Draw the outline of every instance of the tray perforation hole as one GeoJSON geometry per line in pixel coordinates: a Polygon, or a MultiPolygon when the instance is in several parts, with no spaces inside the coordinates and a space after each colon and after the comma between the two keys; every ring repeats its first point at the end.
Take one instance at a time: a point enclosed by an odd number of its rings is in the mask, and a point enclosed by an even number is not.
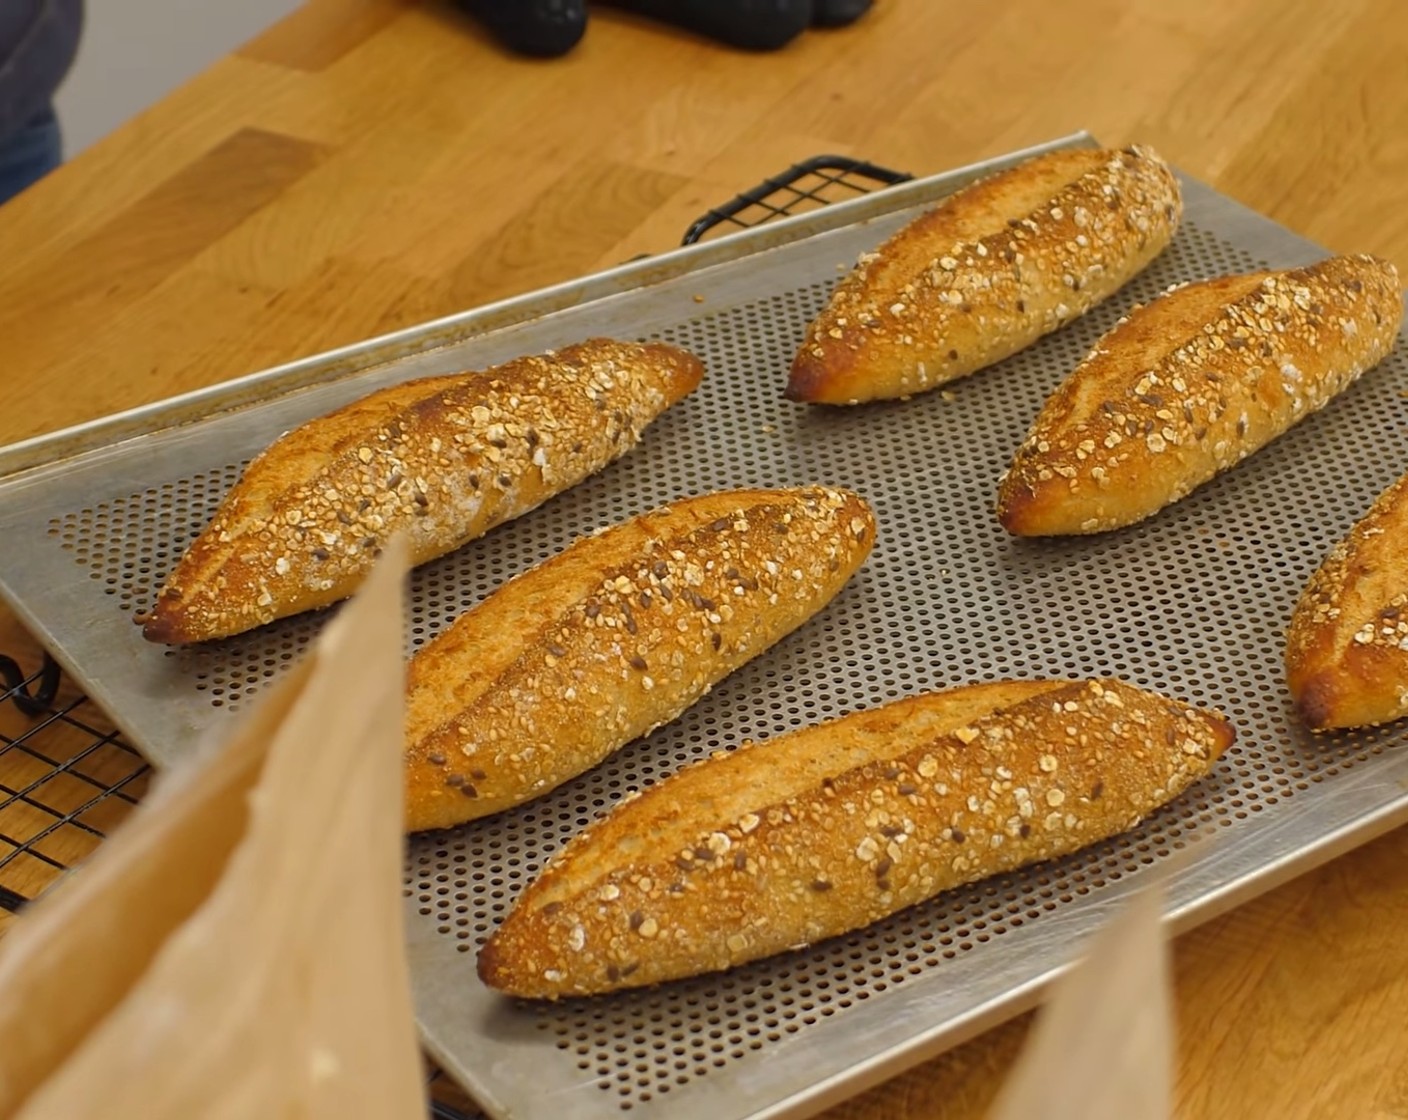
{"type": "MultiPolygon", "coordinates": [[[[718,976],[547,1008],[513,1004],[506,1013],[615,1106],[656,1114],[691,1083],[764,1054],[773,1043],[824,1028],[1045,924],[1073,901],[1096,898],[1181,849],[1235,840],[1239,827],[1329,783],[1402,737],[1401,728],[1313,739],[1299,731],[1281,691],[1280,635],[1286,613],[1309,572],[1371,497],[1402,471],[1401,456],[1378,432],[1408,428],[1408,364],[1402,354],[1274,445],[1144,525],[1104,537],[1033,545],[1005,538],[990,515],[992,488],[1046,396],[1116,317],[1176,281],[1257,267],[1261,263],[1195,226],[1185,226],[1168,253],[1105,305],[1001,366],[909,402],[815,411],[782,402],[779,390],[793,351],[840,274],[735,308],[701,308],[658,336],[704,356],[709,372],[702,390],[650,427],[639,450],[536,512],[415,573],[407,649],[417,648],[508,578],[591,530],[682,495],[726,485],[785,485],[824,480],[853,487],[874,500],[882,529],[872,561],[825,612],[674,722],[548,797],[492,820],[412,840],[404,876],[409,911],[456,948],[465,983],[474,984],[472,956],[546,858],[602,810],[699,756],[936,686],[1009,677],[1111,674],[1226,711],[1240,737],[1215,774],[1121,840],[946,895],[855,934],[718,976]],[[1323,486],[1350,460],[1359,470],[1345,485],[1323,486]]],[[[238,462],[141,492],[102,500],[49,523],[55,551],[92,574],[118,612],[142,609],[243,468],[238,462]]],[[[167,652],[214,706],[237,709],[295,659],[324,623],[322,614],[292,619],[208,647],[167,652]]]]}

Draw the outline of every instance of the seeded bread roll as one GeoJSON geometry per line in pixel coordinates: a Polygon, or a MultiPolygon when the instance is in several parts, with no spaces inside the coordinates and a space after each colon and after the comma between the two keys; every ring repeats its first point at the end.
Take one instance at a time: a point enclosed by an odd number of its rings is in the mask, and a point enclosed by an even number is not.
{"type": "Polygon", "coordinates": [[[508,583],[454,623],[413,658],[409,671],[407,751],[408,823],[412,830],[449,827],[535,798],[596,764],[625,744],[681,714],[719,680],[791,632],[829,602],[865,559],[874,542],[874,516],[861,498],[844,491],[817,488],[731,491],[686,499],[588,537],[508,583]]]}
{"type": "Polygon", "coordinates": [[[1324,730],[1382,724],[1408,715],[1408,564],[1408,478],[1407,474],[1387,489],[1343,540],[1335,546],[1304,588],[1288,627],[1286,653],[1287,681],[1299,714],[1311,729],[1324,730]]]}
{"type": "Polygon", "coordinates": [[[729,967],[854,930],[963,883],[1070,852],[1130,828],[1206,772],[1234,738],[1223,717],[1113,680],[987,683],[914,697],[707,758],[624,802],[569,842],[521,897],[479,953],[479,974],[488,985],[516,996],[553,999],[645,985],[729,967]]]}
{"type": "Polygon", "coordinates": [[[1368,256],[1333,258],[1305,268],[1226,277],[1179,287],[1131,313],[1103,338],[1045,404],[999,487],[996,513],[1008,531],[1021,537],[1095,533],[1133,524],[1155,513],[1256,451],[1342,391],[1390,352],[1402,314],[1402,295],[1394,266],[1368,256]]]}
{"type": "Polygon", "coordinates": [[[608,340],[592,340],[541,356],[520,358],[485,371],[426,378],[386,388],[288,432],[253,461],[168,579],[143,627],[146,639],[179,645],[227,636],[346,598],[356,589],[391,534],[406,532],[416,565],[447,553],[598,471],[634,446],[644,426],[699,385],[703,366],[692,354],[661,344],[639,345],[608,340]]]}
{"type": "Polygon", "coordinates": [[[793,364],[785,395],[796,401],[842,404],[906,396],[942,385],[1013,355],[1109,296],[1147,265],[1170,241],[1181,217],[1181,197],[1174,175],[1150,148],[1119,151],[1077,149],[1044,154],[968,186],[894,235],[841,282],[823,312],[810,326],[793,364]]]}

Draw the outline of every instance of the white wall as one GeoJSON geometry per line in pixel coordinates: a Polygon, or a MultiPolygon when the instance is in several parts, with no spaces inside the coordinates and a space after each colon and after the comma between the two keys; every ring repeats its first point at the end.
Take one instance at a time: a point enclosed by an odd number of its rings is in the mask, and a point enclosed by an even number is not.
{"type": "Polygon", "coordinates": [[[66,155],[73,155],[300,4],[300,0],[87,0],[84,33],[75,65],[55,101],[64,130],[66,155]]]}

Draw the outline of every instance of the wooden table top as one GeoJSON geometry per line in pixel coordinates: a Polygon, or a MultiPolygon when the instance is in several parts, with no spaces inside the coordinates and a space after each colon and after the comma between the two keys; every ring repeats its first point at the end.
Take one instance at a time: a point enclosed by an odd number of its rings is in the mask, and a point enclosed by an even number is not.
{"type": "MultiPolygon", "coordinates": [[[[313,0],[0,210],[0,444],[20,439],[672,247],[695,215],[795,161],[822,152],[851,154],[924,175],[1086,128],[1107,143],[1149,142],[1179,167],[1333,250],[1378,252],[1408,271],[1408,7],[1399,0],[1065,0],[991,0],[978,4],[880,0],[866,21],[844,32],[813,32],[778,55],[746,56],[603,9],[575,54],[549,64],[510,58],[450,10],[408,0],[313,0]]],[[[1188,934],[1176,942],[1180,1116],[1190,1119],[1245,1115],[1408,1117],[1408,829],[1400,829],[1188,934]]],[[[980,1117],[1026,1029],[1018,1019],[830,1112],[836,1118],[980,1117]]],[[[0,618],[0,650],[34,665],[35,645],[7,614],[0,618]]],[[[0,731],[14,733],[16,712],[2,712],[0,731]]]]}

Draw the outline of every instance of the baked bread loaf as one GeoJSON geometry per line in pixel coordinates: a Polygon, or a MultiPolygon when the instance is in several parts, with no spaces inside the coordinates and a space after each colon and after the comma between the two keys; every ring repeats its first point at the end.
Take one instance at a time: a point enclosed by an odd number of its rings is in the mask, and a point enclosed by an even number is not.
{"type": "Polygon", "coordinates": [[[1407,474],[1387,489],[1341,542],[1336,545],[1305,586],[1288,626],[1286,653],[1287,681],[1300,717],[1315,731],[1389,723],[1408,714],[1408,538],[1408,478],[1407,474]]]}
{"type": "Polygon", "coordinates": [[[1402,295],[1393,265],[1368,256],[1334,258],[1300,269],[1225,277],[1175,288],[1127,317],[1104,336],[1044,406],[999,487],[996,514],[1013,535],[1032,536],[1094,533],[1130,525],[1150,516],[1254,452],[1338,394],[1390,352],[1402,314],[1402,295]]]}
{"type": "Polygon", "coordinates": [[[625,744],[681,714],[718,681],[798,627],[828,602],[863,562],[874,542],[874,515],[860,498],[847,492],[816,488],[730,491],[685,499],[579,541],[552,559],[508,582],[426,645],[411,661],[408,680],[407,781],[408,825],[413,830],[446,827],[490,814],[536,797],[595,765],[625,744]]]}
{"type": "Polygon", "coordinates": [[[795,401],[836,404],[905,397],[949,382],[1013,355],[1111,295],[1149,263],[1170,241],[1181,217],[1181,197],[1174,175],[1152,150],[1138,147],[1120,151],[1082,149],[1059,151],[1037,157],[964,188],[863,257],[810,327],[793,363],[785,395],[795,401]]]}
{"type": "Polygon", "coordinates": [[[703,367],[695,356],[665,345],[592,340],[544,355],[520,358],[485,371],[426,378],[388,387],[290,431],[254,460],[167,580],[143,626],[145,638],[164,643],[190,643],[232,635],[286,616],[331,604],[351,594],[369,570],[384,541],[399,531],[408,535],[415,565],[443,555],[602,469],[635,445],[644,426],[699,385],[703,367]]]}
{"type": "Polygon", "coordinates": [[[518,900],[479,954],[479,975],[490,986],[516,996],[554,999],[644,985],[722,969],[857,929],[957,885],[1067,853],[1132,827],[1207,771],[1232,740],[1234,732],[1221,716],[1113,680],[992,682],[914,697],[709,757],[624,802],[570,841],[518,900]]]}

